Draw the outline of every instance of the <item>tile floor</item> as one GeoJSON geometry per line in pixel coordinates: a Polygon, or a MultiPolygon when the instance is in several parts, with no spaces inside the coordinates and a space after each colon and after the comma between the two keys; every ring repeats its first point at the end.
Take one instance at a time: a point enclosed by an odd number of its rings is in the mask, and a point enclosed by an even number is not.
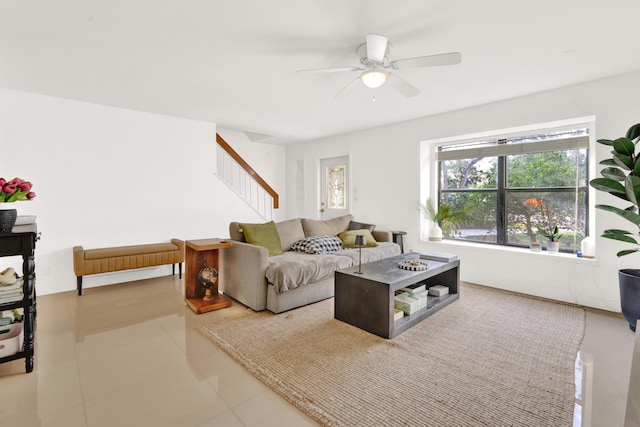
{"type": "MultiPolygon", "coordinates": [[[[195,328],[247,309],[237,302],[230,308],[196,316],[183,304],[182,281],[175,276],[159,278],[89,289],[79,298],[73,291],[38,297],[35,370],[29,374],[24,373],[24,359],[0,365],[0,426],[137,426],[312,426],[316,424],[256,380],[200,334],[195,328]]],[[[579,401],[575,425],[612,427],[624,425],[626,403],[635,339],[621,315],[588,309],[586,334],[580,353],[585,366],[580,365],[585,392],[579,401]]],[[[640,389],[636,380],[635,389],[640,389]]]]}

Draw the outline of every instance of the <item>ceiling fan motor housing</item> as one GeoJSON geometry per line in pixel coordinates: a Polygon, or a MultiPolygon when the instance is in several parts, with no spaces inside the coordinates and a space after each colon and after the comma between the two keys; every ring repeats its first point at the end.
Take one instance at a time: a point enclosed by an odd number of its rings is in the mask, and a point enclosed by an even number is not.
{"type": "Polygon", "coordinates": [[[358,58],[359,56],[360,63],[366,67],[377,65],[386,68],[388,68],[390,64],[390,60],[389,59],[392,46],[390,42],[387,43],[383,61],[379,63],[375,61],[370,61],[367,55],[367,43],[365,42],[358,47],[357,52],[358,58]]]}

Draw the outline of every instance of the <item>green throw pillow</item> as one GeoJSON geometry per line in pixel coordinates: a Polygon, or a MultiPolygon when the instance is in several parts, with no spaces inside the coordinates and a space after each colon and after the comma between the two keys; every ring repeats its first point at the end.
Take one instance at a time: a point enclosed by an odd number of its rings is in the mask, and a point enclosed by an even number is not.
{"type": "Polygon", "coordinates": [[[342,232],[337,235],[342,240],[344,248],[356,248],[355,241],[356,235],[364,235],[365,239],[365,247],[374,247],[378,246],[377,242],[376,242],[371,233],[368,229],[362,229],[358,230],[347,230],[342,232]]]}
{"type": "Polygon", "coordinates": [[[239,224],[242,230],[247,243],[254,244],[266,248],[269,252],[269,256],[283,254],[282,247],[278,232],[274,221],[262,224],[239,224]]]}

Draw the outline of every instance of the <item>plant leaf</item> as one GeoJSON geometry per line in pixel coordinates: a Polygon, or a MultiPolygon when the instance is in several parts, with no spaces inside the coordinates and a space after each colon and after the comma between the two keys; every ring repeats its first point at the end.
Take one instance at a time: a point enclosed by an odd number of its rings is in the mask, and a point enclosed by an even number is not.
{"type": "Polygon", "coordinates": [[[636,160],[636,162],[633,170],[633,174],[636,176],[640,176],[640,160],[639,162],[637,157],[636,160]]]}
{"type": "Polygon", "coordinates": [[[636,140],[634,139],[640,138],[640,123],[636,124],[629,128],[627,132],[626,137],[631,140],[636,140]]]}
{"type": "MultiPolygon", "coordinates": [[[[601,171],[601,175],[606,178],[612,179],[618,181],[624,181],[626,177],[626,175],[623,171],[616,167],[610,167],[606,168],[601,171]]],[[[639,164],[640,166],[640,162],[639,161],[636,165],[636,168],[639,164]]]]}
{"type": "Polygon", "coordinates": [[[632,250],[627,250],[619,251],[617,254],[618,258],[619,257],[631,254],[639,251],[637,250],[639,249],[630,249],[632,250]]]}
{"type": "Polygon", "coordinates": [[[638,200],[640,200],[640,177],[636,176],[628,176],[625,180],[625,188],[627,196],[630,202],[631,202],[636,206],[638,206],[638,200]]]}
{"type": "Polygon", "coordinates": [[[614,141],[613,140],[605,139],[598,139],[597,142],[604,145],[613,146],[614,141]]]}
{"type": "Polygon", "coordinates": [[[633,170],[634,166],[634,162],[632,158],[631,157],[624,154],[618,153],[613,153],[613,159],[616,163],[618,165],[624,169],[629,170],[633,170]]]}
{"type": "Polygon", "coordinates": [[[632,237],[631,237],[627,234],[622,234],[612,233],[610,234],[605,232],[602,236],[604,238],[621,241],[628,243],[637,244],[637,241],[632,237]]]}
{"type": "Polygon", "coordinates": [[[629,231],[617,229],[609,229],[604,231],[604,234],[610,234],[608,233],[614,234],[612,233],[621,234],[626,234],[633,235],[634,233],[629,231]]]}
{"type": "Polygon", "coordinates": [[[613,159],[609,158],[610,159],[605,159],[599,162],[600,165],[613,166],[618,166],[618,165],[613,159]]]}
{"type": "Polygon", "coordinates": [[[626,194],[625,187],[621,183],[616,180],[609,178],[596,178],[590,181],[591,186],[596,189],[614,194],[616,193],[621,194],[626,194]]]}
{"type": "Polygon", "coordinates": [[[595,207],[599,209],[615,213],[636,225],[640,225],[640,215],[632,211],[626,210],[611,206],[607,205],[596,205],[595,207]]]}
{"type": "Polygon", "coordinates": [[[633,157],[635,150],[635,145],[630,139],[625,137],[626,138],[619,138],[614,141],[613,146],[614,150],[618,153],[626,156],[633,157]]]}

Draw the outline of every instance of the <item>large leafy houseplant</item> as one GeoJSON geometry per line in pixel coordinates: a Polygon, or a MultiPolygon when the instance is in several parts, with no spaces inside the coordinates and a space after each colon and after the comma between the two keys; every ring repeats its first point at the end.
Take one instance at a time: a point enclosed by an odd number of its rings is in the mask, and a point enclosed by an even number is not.
{"type": "MultiPolygon", "coordinates": [[[[633,231],[618,229],[608,229],[603,232],[602,237],[632,244],[634,248],[618,251],[616,256],[620,257],[640,251],[640,244],[638,240],[640,232],[640,152],[636,152],[637,146],[640,141],[640,122],[629,128],[625,136],[612,140],[599,138],[598,143],[612,147],[611,157],[599,162],[606,167],[601,172],[602,177],[591,180],[590,185],[595,189],[606,192],[631,204],[623,208],[610,205],[597,204],[596,208],[616,214],[632,225],[633,231]]],[[[624,269],[619,271],[619,280],[622,310],[629,323],[631,329],[635,331],[636,323],[640,316],[640,269],[624,269]]]]}

